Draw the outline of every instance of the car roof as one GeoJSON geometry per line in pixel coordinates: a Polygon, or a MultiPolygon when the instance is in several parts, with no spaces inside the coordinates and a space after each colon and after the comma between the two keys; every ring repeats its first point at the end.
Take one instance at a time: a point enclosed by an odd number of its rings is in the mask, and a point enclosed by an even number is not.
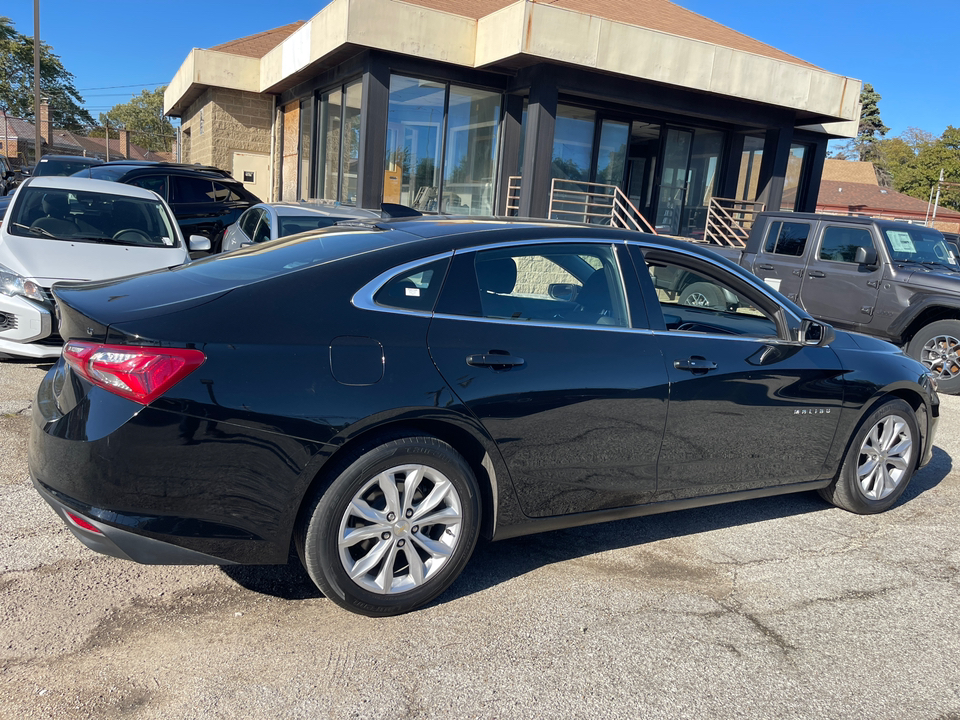
{"type": "Polygon", "coordinates": [[[94,192],[103,193],[125,197],[131,197],[156,201],[158,196],[153,192],[140,187],[101,180],[72,176],[41,176],[32,177],[25,181],[23,187],[58,189],[81,192],[94,192]]]}
{"type": "Polygon", "coordinates": [[[196,164],[175,163],[162,161],[130,160],[118,160],[103,164],[109,167],[128,167],[132,170],[143,169],[185,171],[209,174],[214,174],[232,179],[228,172],[215,166],[208,166],[196,164]]]}
{"type": "Polygon", "coordinates": [[[275,203],[261,203],[251,206],[251,208],[272,208],[278,216],[315,216],[353,218],[380,218],[381,214],[377,211],[354,207],[332,204],[302,202],[304,203],[277,202],[275,203]]]}
{"type": "Polygon", "coordinates": [[[41,157],[40,162],[48,160],[62,160],[81,163],[82,164],[105,164],[101,159],[82,156],[45,154],[41,157]]]}

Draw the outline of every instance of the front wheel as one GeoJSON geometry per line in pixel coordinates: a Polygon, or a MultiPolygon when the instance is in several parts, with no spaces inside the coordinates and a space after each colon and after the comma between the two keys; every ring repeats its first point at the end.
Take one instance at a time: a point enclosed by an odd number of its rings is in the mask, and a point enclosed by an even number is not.
{"type": "Polygon", "coordinates": [[[413,610],[436,598],[457,578],[472,553],[479,533],[480,504],[476,480],[470,466],[450,445],[430,436],[390,439],[345,461],[337,477],[315,500],[306,519],[298,548],[308,573],[327,598],[352,612],[375,617],[395,615],[413,610]]]}
{"type": "Polygon", "coordinates": [[[945,394],[960,394],[960,321],[951,319],[934,322],[920,329],[907,345],[907,355],[919,361],[938,377],[939,390],[945,394]]]}
{"type": "Polygon", "coordinates": [[[913,408],[901,399],[890,399],[872,412],[861,425],[850,444],[839,473],[830,486],[819,491],[822,497],[836,506],[858,514],[870,514],[882,512],[893,506],[905,490],[912,477],[920,448],[920,436],[913,408]]]}
{"type": "Polygon", "coordinates": [[[685,288],[681,294],[681,304],[686,306],[706,308],[717,311],[725,311],[727,308],[725,299],[722,290],[717,286],[707,282],[695,282],[685,288]]]}

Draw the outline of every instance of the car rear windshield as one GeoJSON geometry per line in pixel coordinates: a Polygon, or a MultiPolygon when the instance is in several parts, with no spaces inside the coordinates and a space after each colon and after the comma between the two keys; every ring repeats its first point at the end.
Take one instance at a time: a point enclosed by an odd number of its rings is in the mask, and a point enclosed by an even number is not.
{"type": "Polygon", "coordinates": [[[345,217],[313,216],[279,216],[278,237],[284,237],[333,225],[339,221],[349,219],[345,217]]]}
{"type": "Polygon", "coordinates": [[[92,164],[88,162],[65,160],[49,160],[41,159],[37,165],[33,174],[36,176],[71,176],[79,171],[88,169],[92,164]]]}
{"type": "Polygon", "coordinates": [[[8,231],[14,235],[60,240],[149,247],[178,247],[180,243],[164,207],[160,201],[127,197],[110,193],[90,192],[29,186],[21,190],[11,216],[8,231]]]}

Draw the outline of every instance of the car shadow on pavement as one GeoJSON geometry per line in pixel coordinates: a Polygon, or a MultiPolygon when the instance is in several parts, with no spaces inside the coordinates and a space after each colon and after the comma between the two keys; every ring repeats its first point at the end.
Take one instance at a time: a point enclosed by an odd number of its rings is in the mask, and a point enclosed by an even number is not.
{"type": "MultiPolygon", "coordinates": [[[[547,565],[607,551],[648,544],[657,541],[833,509],[814,492],[804,492],[647,516],[531,535],[493,543],[481,541],[464,571],[452,587],[431,604],[440,604],[479,592],[547,565]]],[[[222,571],[241,586],[254,592],[289,600],[313,599],[323,597],[301,564],[295,552],[291,552],[287,565],[239,566],[222,566],[222,571]]],[[[935,448],[932,461],[914,477],[897,506],[910,502],[938,485],[952,470],[952,458],[940,448],[935,448]]]]}

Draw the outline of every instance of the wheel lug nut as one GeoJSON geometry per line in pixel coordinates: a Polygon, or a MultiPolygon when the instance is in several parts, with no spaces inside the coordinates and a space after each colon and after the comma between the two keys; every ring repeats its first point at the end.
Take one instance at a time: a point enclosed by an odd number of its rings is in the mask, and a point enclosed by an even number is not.
{"type": "Polygon", "coordinates": [[[414,527],[413,525],[411,532],[415,534],[418,533],[419,529],[419,526],[415,525],[414,527]]]}
{"type": "Polygon", "coordinates": [[[407,518],[411,518],[414,513],[415,512],[411,509],[407,509],[405,514],[407,518]]]}
{"type": "Polygon", "coordinates": [[[391,512],[387,514],[387,519],[389,522],[393,522],[396,518],[396,517],[395,513],[391,512]]]}
{"type": "Polygon", "coordinates": [[[405,544],[405,540],[401,539],[399,541],[398,539],[397,546],[399,547],[403,547],[405,544]]]}
{"type": "Polygon", "coordinates": [[[389,540],[392,534],[388,531],[384,531],[380,537],[384,540],[389,540]]]}

